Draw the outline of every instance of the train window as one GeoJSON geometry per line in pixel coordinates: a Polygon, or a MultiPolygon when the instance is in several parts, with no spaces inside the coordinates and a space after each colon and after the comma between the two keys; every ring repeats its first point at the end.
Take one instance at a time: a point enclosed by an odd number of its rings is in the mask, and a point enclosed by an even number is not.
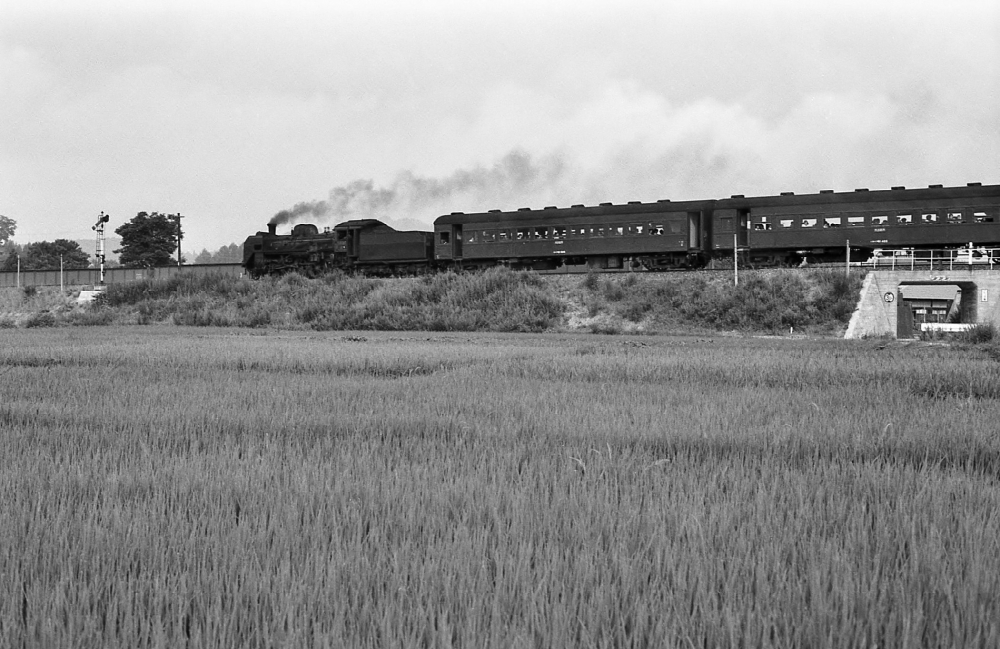
{"type": "Polygon", "coordinates": [[[625,232],[625,226],[614,226],[609,228],[609,231],[612,236],[624,236],[625,232]]]}
{"type": "Polygon", "coordinates": [[[477,239],[475,231],[469,231],[466,236],[466,243],[476,243],[477,239]]]}
{"type": "Polygon", "coordinates": [[[553,238],[558,239],[566,239],[567,227],[552,227],[552,234],[553,238]]]}
{"type": "Polygon", "coordinates": [[[498,231],[498,240],[501,242],[506,242],[510,240],[510,231],[503,229],[498,231]]]}
{"type": "Polygon", "coordinates": [[[600,237],[604,237],[606,233],[605,227],[603,226],[597,226],[593,229],[594,235],[600,237]]]}
{"type": "Polygon", "coordinates": [[[792,228],[794,223],[794,219],[782,219],[778,222],[782,228],[792,228]]]}
{"type": "Polygon", "coordinates": [[[871,218],[871,225],[883,225],[888,223],[888,215],[873,215],[871,218]]]}
{"type": "Polygon", "coordinates": [[[800,227],[805,228],[811,228],[816,226],[818,219],[814,218],[803,218],[800,223],[800,227]]]}
{"type": "Polygon", "coordinates": [[[450,244],[450,232],[446,231],[439,232],[440,238],[440,244],[450,244]]]}
{"type": "Polygon", "coordinates": [[[645,232],[645,226],[637,224],[633,226],[632,226],[634,234],[639,235],[643,235],[645,232]]]}
{"type": "Polygon", "coordinates": [[[535,230],[535,238],[547,239],[549,235],[548,227],[536,227],[535,230]]]}
{"type": "Polygon", "coordinates": [[[984,211],[978,211],[974,213],[974,221],[977,223],[990,223],[994,222],[994,216],[984,211]]]}
{"type": "Polygon", "coordinates": [[[904,225],[912,223],[912,214],[897,214],[896,219],[896,223],[904,225]]]}
{"type": "Polygon", "coordinates": [[[842,217],[825,217],[823,227],[826,228],[837,228],[841,227],[842,223],[842,217]]]}
{"type": "Polygon", "coordinates": [[[753,229],[757,231],[767,231],[772,229],[772,224],[768,221],[768,217],[759,217],[759,222],[753,223],[753,229]]]}
{"type": "Polygon", "coordinates": [[[963,219],[962,211],[948,211],[946,218],[948,223],[961,223],[963,219]]]}
{"type": "Polygon", "coordinates": [[[847,219],[847,223],[848,227],[860,227],[864,226],[865,222],[865,216],[849,216],[847,219]]]}
{"type": "Polygon", "coordinates": [[[496,242],[496,230],[483,230],[482,233],[481,241],[485,243],[486,242],[496,242]]]}
{"type": "Polygon", "coordinates": [[[679,234],[683,233],[685,228],[686,224],[678,220],[674,220],[669,223],[669,229],[672,234],[679,234]]]}
{"type": "Polygon", "coordinates": [[[938,213],[921,213],[921,219],[922,223],[927,224],[933,224],[938,222],[938,213]]]}
{"type": "Polygon", "coordinates": [[[653,236],[659,236],[664,234],[664,228],[662,224],[650,224],[648,228],[649,234],[653,236]]]}

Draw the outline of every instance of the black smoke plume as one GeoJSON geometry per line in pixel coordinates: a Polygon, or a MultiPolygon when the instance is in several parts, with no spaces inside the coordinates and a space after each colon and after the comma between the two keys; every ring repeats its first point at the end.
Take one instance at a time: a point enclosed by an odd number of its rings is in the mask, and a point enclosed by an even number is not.
{"type": "Polygon", "coordinates": [[[456,211],[472,212],[495,208],[511,209],[511,200],[544,193],[544,189],[559,183],[566,173],[566,166],[558,156],[547,157],[535,162],[528,153],[513,150],[490,167],[479,167],[457,171],[445,178],[431,178],[418,176],[408,171],[400,173],[387,187],[376,187],[372,180],[357,180],[333,189],[326,200],[299,203],[274,215],[270,222],[279,225],[308,220],[315,222],[340,222],[353,219],[374,218],[386,221],[429,221],[441,214],[456,211]]]}

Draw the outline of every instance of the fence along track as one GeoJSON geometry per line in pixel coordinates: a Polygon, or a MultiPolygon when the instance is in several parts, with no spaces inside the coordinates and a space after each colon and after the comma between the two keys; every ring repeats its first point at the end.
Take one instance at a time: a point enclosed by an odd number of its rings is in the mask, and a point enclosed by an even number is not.
{"type": "MultiPolygon", "coordinates": [[[[215,273],[238,276],[244,272],[240,263],[228,264],[198,264],[149,268],[111,268],[105,270],[105,284],[117,284],[146,279],[163,279],[182,273],[202,275],[215,273]]],[[[53,270],[40,270],[20,271],[20,278],[16,271],[0,271],[0,288],[61,286],[59,269],[53,270]]],[[[92,286],[98,284],[100,271],[94,267],[84,269],[67,269],[62,272],[62,284],[66,287],[75,287],[92,286]]]]}

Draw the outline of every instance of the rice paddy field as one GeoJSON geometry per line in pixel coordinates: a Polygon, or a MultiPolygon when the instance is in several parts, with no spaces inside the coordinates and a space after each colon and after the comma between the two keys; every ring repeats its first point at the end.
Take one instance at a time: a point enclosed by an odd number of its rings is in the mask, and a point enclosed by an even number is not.
{"type": "Polygon", "coordinates": [[[777,338],[532,334],[363,333],[115,326],[0,330],[0,647],[996,647],[1000,643],[1000,363],[981,352],[931,344],[777,338]]]}

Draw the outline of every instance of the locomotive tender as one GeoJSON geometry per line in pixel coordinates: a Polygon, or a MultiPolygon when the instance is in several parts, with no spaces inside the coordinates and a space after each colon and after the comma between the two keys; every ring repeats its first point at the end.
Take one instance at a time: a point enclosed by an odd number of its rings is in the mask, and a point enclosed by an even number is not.
{"type": "Polygon", "coordinates": [[[987,248],[1000,247],[1000,186],[971,183],[964,187],[893,188],[889,190],[822,191],[816,194],[743,197],[672,202],[584,205],[465,214],[458,211],[435,219],[434,232],[398,231],[375,219],[351,220],[321,231],[313,224],[296,224],[289,235],[277,235],[275,224],[245,240],[243,266],[252,277],[294,271],[311,276],[334,269],[376,274],[408,274],[440,269],[471,269],[502,265],[517,269],[562,272],[594,270],[660,270],[703,267],[716,261],[732,259],[736,245],[742,263],[765,266],[844,261],[847,245],[862,258],[879,249],[955,249],[972,244],[987,248]]]}

